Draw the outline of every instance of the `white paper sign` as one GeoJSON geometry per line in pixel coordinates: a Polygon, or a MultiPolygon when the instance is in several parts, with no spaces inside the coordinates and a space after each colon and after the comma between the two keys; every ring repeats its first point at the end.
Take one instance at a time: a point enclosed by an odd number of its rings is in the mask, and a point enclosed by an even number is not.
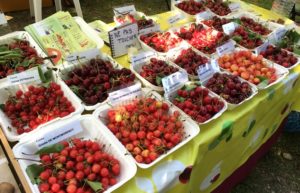
{"type": "Polygon", "coordinates": [[[236,23],[232,22],[222,25],[223,30],[225,34],[229,35],[233,33],[235,30],[237,26],[236,23]]]}
{"type": "Polygon", "coordinates": [[[196,15],[196,20],[197,22],[210,19],[210,17],[211,19],[213,15],[212,14],[210,11],[205,11],[201,12],[197,14],[196,15]]]}
{"type": "Polygon", "coordinates": [[[8,24],[7,23],[7,21],[5,16],[3,12],[1,10],[0,12],[0,25],[8,24]]]}
{"type": "Polygon", "coordinates": [[[219,56],[221,56],[227,53],[228,53],[232,52],[235,48],[233,41],[229,40],[229,41],[221,46],[217,47],[216,50],[219,56]]]}
{"type": "Polygon", "coordinates": [[[156,24],[154,25],[150,27],[149,27],[139,30],[139,35],[143,35],[154,32],[160,31],[160,26],[156,24]]]}
{"type": "Polygon", "coordinates": [[[276,41],[280,41],[284,36],[288,30],[286,27],[281,27],[279,28],[274,32],[275,38],[276,41]]]}
{"type": "Polygon", "coordinates": [[[240,4],[238,3],[233,3],[229,4],[229,7],[232,12],[234,11],[238,11],[236,10],[240,9],[240,4]]]}
{"type": "Polygon", "coordinates": [[[168,93],[179,88],[181,86],[187,82],[188,82],[188,75],[186,71],[185,70],[181,70],[181,71],[176,72],[168,76],[163,78],[162,81],[163,87],[166,93],[168,93]]]}
{"type": "Polygon", "coordinates": [[[141,85],[140,83],[137,83],[133,85],[116,91],[109,93],[108,99],[112,105],[115,105],[128,100],[133,99],[136,97],[141,95],[142,94],[141,85]]]}
{"type": "Polygon", "coordinates": [[[10,85],[26,84],[24,83],[26,83],[35,81],[39,83],[41,82],[37,67],[34,69],[33,69],[19,73],[7,76],[7,80],[10,85]]]}
{"type": "Polygon", "coordinates": [[[43,148],[43,147],[58,143],[71,137],[83,131],[83,129],[79,120],[76,120],[62,127],[56,128],[49,132],[38,137],[37,141],[36,139],[36,144],[38,148],[39,149],[43,148]]]}
{"type": "Polygon", "coordinates": [[[128,48],[134,46],[132,47],[140,48],[140,45],[137,38],[138,36],[138,28],[137,23],[131,23],[112,30],[113,31],[109,31],[109,37],[110,45],[113,57],[118,57],[124,55],[128,53],[128,48]]]}
{"type": "Polygon", "coordinates": [[[65,60],[69,62],[70,63],[79,61],[77,62],[80,62],[82,60],[87,60],[95,58],[99,55],[100,55],[100,50],[98,48],[95,48],[87,50],[80,52],[76,52],[66,57],[65,60]]]}
{"type": "Polygon", "coordinates": [[[255,54],[259,55],[262,51],[265,51],[269,44],[269,42],[267,41],[255,49],[255,54]]]}
{"type": "Polygon", "coordinates": [[[146,51],[148,52],[142,52],[132,56],[131,61],[133,66],[143,63],[147,61],[151,58],[156,56],[156,53],[151,51],[146,51]]]}
{"type": "Polygon", "coordinates": [[[207,63],[203,65],[200,65],[197,71],[198,75],[199,78],[201,82],[203,82],[207,80],[211,77],[212,77],[214,73],[219,72],[220,72],[220,69],[218,65],[216,60],[213,60],[209,63],[207,63]]]}
{"type": "Polygon", "coordinates": [[[131,13],[131,14],[135,12],[136,12],[135,6],[133,5],[128,5],[126,6],[118,7],[113,9],[115,15],[119,15],[131,13]]]}
{"type": "Polygon", "coordinates": [[[179,13],[175,14],[177,15],[172,16],[168,19],[168,23],[171,24],[171,25],[176,23],[181,20],[185,18],[185,16],[183,14],[179,13]]]}

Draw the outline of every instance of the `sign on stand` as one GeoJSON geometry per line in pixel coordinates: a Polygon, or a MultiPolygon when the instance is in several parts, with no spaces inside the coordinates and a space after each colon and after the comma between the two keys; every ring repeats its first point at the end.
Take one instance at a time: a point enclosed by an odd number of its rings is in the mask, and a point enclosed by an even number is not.
{"type": "Polygon", "coordinates": [[[134,47],[140,48],[140,45],[137,38],[138,38],[138,27],[137,23],[133,23],[118,27],[108,32],[109,36],[110,45],[111,49],[112,55],[114,58],[117,57],[124,55],[128,53],[128,48],[133,46],[134,47]]]}
{"type": "Polygon", "coordinates": [[[156,24],[152,25],[154,26],[147,27],[143,29],[139,30],[139,35],[144,35],[149,33],[156,32],[160,31],[160,26],[156,24]]]}
{"type": "Polygon", "coordinates": [[[176,15],[172,16],[168,19],[168,23],[171,25],[172,25],[185,18],[185,16],[181,13],[177,12],[176,15]]]}
{"type": "Polygon", "coordinates": [[[168,76],[163,78],[162,81],[163,87],[166,93],[169,93],[175,90],[176,90],[187,82],[188,82],[188,75],[186,71],[185,70],[181,70],[181,71],[176,72],[168,76]]]}
{"type": "Polygon", "coordinates": [[[199,12],[201,13],[196,14],[196,20],[197,22],[210,19],[213,15],[212,14],[211,12],[207,10],[208,11],[199,12]]]}
{"type": "Polygon", "coordinates": [[[29,70],[19,73],[7,76],[7,80],[10,85],[14,85],[23,84],[30,82],[36,81],[36,82],[40,83],[41,81],[37,68],[36,68],[29,70]]]}
{"type": "Polygon", "coordinates": [[[232,22],[222,25],[223,30],[225,34],[230,35],[234,32],[237,26],[238,25],[234,22],[232,22]]]}
{"type": "Polygon", "coordinates": [[[239,8],[240,10],[240,4],[238,3],[232,3],[230,4],[229,5],[229,9],[233,12],[238,10],[239,8]]]}
{"type": "Polygon", "coordinates": [[[108,99],[109,101],[112,105],[116,105],[126,101],[128,101],[135,98],[139,96],[141,96],[142,92],[141,87],[141,83],[137,83],[131,86],[118,90],[114,91],[109,93],[108,99]]]}

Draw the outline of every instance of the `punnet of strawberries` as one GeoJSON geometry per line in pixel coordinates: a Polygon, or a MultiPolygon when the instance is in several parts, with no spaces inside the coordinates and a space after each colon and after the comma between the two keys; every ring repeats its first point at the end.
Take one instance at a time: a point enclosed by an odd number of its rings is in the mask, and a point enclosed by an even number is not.
{"type": "Polygon", "coordinates": [[[10,120],[13,127],[16,128],[16,133],[20,134],[31,131],[35,129],[40,125],[50,121],[56,118],[64,117],[75,111],[74,107],[67,97],[65,97],[60,85],[54,82],[52,82],[47,86],[42,85],[38,86],[34,86],[32,85],[28,86],[26,90],[20,90],[16,91],[16,93],[11,95],[3,105],[2,109],[5,114],[10,120]]]}
{"type": "Polygon", "coordinates": [[[107,112],[106,123],[107,126],[111,131],[121,142],[132,155],[138,163],[142,163],[149,164],[181,142],[184,138],[184,125],[180,118],[180,114],[178,111],[170,112],[170,108],[168,104],[149,97],[136,99],[129,104],[111,109],[107,112]]]}
{"type": "Polygon", "coordinates": [[[119,69],[114,68],[113,64],[109,61],[98,58],[99,59],[92,59],[87,63],[76,67],[67,73],[64,79],[65,82],[71,89],[85,104],[90,105],[94,105],[98,103],[102,102],[106,100],[108,96],[108,92],[113,89],[125,86],[135,81],[135,76],[130,70],[125,68],[119,69]]]}
{"type": "Polygon", "coordinates": [[[201,12],[205,11],[205,9],[202,3],[201,2],[197,2],[194,0],[184,0],[186,1],[181,1],[181,2],[175,5],[177,7],[183,11],[191,15],[194,15],[201,12]]]}
{"type": "Polygon", "coordinates": [[[38,188],[41,193],[84,193],[103,192],[111,186],[116,184],[121,173],[121,168],[120,161],[118,160],[112,155],[106,152],[103,145],[95,141],[77,138],[73,138],[68,141],[64,141],[41,149],[35,153],[39,155],[41,163],[29,165],[26,170],[27,173],[35,174],[36,176],[28,175],[32,177],[31,181],[38,185],[38,188]]]}
{"type": "Polygon", "coordinates": [[[14,41],[8,44],[6,44],[0,45],[0,79],[8,76],[14,73],[21,72],[23,71],[39,65],[43,63],[43,59],[39,56],[38,55],[37,51],[33,48],[27,40],[15,39],[14,41]]]}
{"type": "Polygon", "coordinates": [[[203,123],[209,120],[213,117],[224,108],[224,102],[217,97],[214,97],[209,94],[209,90],[196,84],[188,84],[183,87],[177,91],[176,96],[171,102],[182,110],[194,120],[198,122],[199,123],[203,123]]]}

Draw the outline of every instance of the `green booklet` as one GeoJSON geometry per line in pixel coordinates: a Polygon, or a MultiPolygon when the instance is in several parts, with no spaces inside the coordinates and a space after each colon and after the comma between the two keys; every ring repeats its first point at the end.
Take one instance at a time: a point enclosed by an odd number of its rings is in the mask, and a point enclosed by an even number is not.
{"type": "Polygon", "coordinates": [[[25,27],[25,29],[35,40],[40,46],[49,56],[54,55],[58,56],[52,60],[55,64],[59,64],[63,62],[64,58],[75,52],[79,52],[96,47],[96,43],[92,40],[82,31],[80,27],[74,19],[69,12],[58,12],[41,21],[30,25],[25,27]]]}

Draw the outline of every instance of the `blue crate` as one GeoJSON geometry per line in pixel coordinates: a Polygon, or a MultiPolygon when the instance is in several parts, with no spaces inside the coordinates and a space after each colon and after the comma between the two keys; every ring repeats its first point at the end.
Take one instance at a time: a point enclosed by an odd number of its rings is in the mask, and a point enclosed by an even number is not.
{"type": "Polygon", "coordinates": [[[284,126],[284,131],[291,132],[300,132],[300,113],[298,112],[293,111],[288,115],[287,120],[284,126]]]}

